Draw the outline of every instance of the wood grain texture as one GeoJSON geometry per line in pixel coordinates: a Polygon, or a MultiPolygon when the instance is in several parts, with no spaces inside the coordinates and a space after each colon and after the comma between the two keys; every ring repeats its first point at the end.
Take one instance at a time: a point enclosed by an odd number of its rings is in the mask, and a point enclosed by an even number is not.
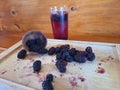
{"type": "MultiPolygon", "coordinates": [[[[52,6],[57,6],[66,5],[68,6],[69,18],[69,39],[80,40],[108,42],[113,42],[120,43],[120,0],[55,0],[57,1],[53,0],[23,0],[17,1],[19,0],[0,0],[0,31],[4,31],[5,30],[7,31],[5,32],[24,33],[29,30],[36,29],[41,31],[45,34],[51,38],[53,38],[53,35],[50,21],[49,14],[49,8],[52,6]],[[71,8],[74,7],[74,9],[72,12],[71,8]]],[[[6,40],[10,39],[8,34],[8,36],[6,40]]],[[[18,37],[22,37],[23,36],[16,36],[18,37]]],[[[21,40],[18,38],[17,41],[21,40]]],[[[16,37],[14,38],[16,41],[16,37]]]]}

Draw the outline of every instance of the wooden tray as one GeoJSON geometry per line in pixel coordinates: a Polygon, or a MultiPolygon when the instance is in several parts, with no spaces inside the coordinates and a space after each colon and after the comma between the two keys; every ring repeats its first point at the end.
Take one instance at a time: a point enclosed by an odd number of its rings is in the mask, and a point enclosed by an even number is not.
{"type": "Polygon", "coordinates": [[[87,42],[81,41],[59,40],[49,39],[48,39],[47,49],[48,48],[52,46],[55,46],[63,44],[70,44],[72,48],[73,47],[77,48],[79,50],[84,50],[87,46],[91,46],[92,47],[94,52],[96,55],[96,59],[92,62],[87,61],[86,63],[82,64],[81,64],[74,62],[68,63],[67,68],[67,72],[64,74],[59,73],[57,69],[54,64],[55,64],[55,55],[51,56],[47,55],[48,54],[42,55],[27,55],[27,57],[23,60],[18,60],[17,57],[16,58],[18,52],[23,48],[21,42],[21,41],[17,43],[5,51],[0,54],[0,83],[5,83],[5,84],[10,86],[19,90],[42,90],[41,84],[42,82],[45,78],[46,74],[51,73],[55,76],[54,78],[53,87],[54,85],[54,90],[120,90],[120,60],[120,44],[106,43],[87,42]],[[39,60],[38,59],[42,61],[42,69],[39,75],[33,73],[32,65],[35,60],[39,60]],[[101,68],[105,70],[105,72],[103,73],[98,73],[98,69],[102,69],[101,68]]]}

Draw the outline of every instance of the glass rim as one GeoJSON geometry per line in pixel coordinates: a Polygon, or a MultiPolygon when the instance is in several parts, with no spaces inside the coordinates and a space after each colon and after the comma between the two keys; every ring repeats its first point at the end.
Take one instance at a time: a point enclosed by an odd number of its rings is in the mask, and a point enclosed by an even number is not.
{"type": "Polygon", "coordinates": [[[52,11],[56,12],[54,11],[68,11],[68,7],[65,5],[63,6],[56,6],[50,7],[50,11],[52,12],[52,11]]]}

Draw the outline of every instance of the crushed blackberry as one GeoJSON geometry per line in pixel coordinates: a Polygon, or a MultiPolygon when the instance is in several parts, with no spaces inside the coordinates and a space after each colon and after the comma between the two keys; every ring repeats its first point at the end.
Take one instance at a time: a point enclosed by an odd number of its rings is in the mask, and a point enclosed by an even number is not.
{"type": "Polygon", "coordinates": [[[23,49],[19,52],[18,51],[17,58],[22,59],[24,59],[26,57],[27,53],[27,51],[23,49]]]}
{"type": "Polygon", "coordinates": [[[51,74],[47,74],[46,79],[46,81],[52,82],[53,80],[53,75],[51,74]]]}
{"type": "Polygon", "coordinates": [[[55,52],[55,47],[51,47],[48,51],[48,55],[53,55],[55,52]]]}
{"type": "Polygon", "coordinates": [[[59,60],[56,62],[56,67],[58,68],[59,72],[64,73],[66,72],[66,64],[63,62],[65,61],[59,60]]]}
{"type": "Polygon", "coordinates": [[[45,80],[45,81],[42,82],[42,89],[45,90],[54,90],[53,86],[51,82],[45,80]]]}
{"type": "Polygon", "coordinates": [[[36,60],[33,64],[33,69],[34,73],[39,73],[39,72],[41,69],[41,61],[40,60],[36,60]]]}
{"type": "Polygon", "coordinates": [[[88,61],[93,61],[95,58],[95,54],[93,53],[88,53],[87,58],[88,61]]]}
{"type": "Polygon", "coordinates": [[[86,47],[85,51],[89,53],[90,53],[94,52],[92,51],[92,47],[88,46],[89,47],[86,47]]]}

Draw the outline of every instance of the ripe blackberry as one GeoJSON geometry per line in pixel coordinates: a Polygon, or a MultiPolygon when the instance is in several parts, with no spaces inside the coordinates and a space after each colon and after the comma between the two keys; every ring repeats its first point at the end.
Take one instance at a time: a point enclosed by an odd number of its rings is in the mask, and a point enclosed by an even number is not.
{"type": "Polygon", "coordinates": [[[35,43],[35,39],[30,39],[32,40],[28,40],[26,43],[26,47],[27,45],[30,49],[30,45],[31,46],[35,45],[36,41],[35,43]]]}
{"type": "Polygon", "coordinates": [[[29,47],[29,51],[36,52],[38,53],[40,50],[41,49],[40,46],[36,45],[32,45],[29,47]]]}
{"type": "Polygon", "coordinates": [[[45,81],[42,82],[42,89],[45,90],[54,90],[53,86],[51,82],[45,80],[45,81]]]}
{"type": "Polygon", "coordinates": [[[78,54],[74,56],[75,61],[81,63],[85,63],[86,62],[86,58],[82,55],[78,54]]]}
{"type": "Polygon", "coordinates": [[[33,69],[34,73],[39,73],[39,72],[41,69],[41,61],[40,60],[36,60],[33,64],[33,69]]]}
{"type": "Polygon", "coordinates": [[[56,60],[61,60],[62,57],[62,53],[57,53],[56,56],[56,60]]]}
{"type": "Polygon", "coordinates": [[[23,49],[17,54],[17,58],[22,59],[24,59],[26,57],[27,53],[27,51],[23,49]]]}
{"type": "Polygon", "coordinates": [[[64,61],[59,60],[56,62],[56,66],[61,73],[65,73],[66,71],[66,63],[65,65],[64,61]]]}
{"type": "Polygon", "coordinates": [[[60,47],[56,47],[55,50],[55,52],[56,54],[60,52],[60,47]]]}
{"type": "Polygon", "coordinates": [[[95,54],[93,53],[88,53],[87,58],[88,61],[93,61],[95,58],[95,54]]]}
{"type": "Polygon", "coordinates": [[[51,74],[47,74],[46,79],[46,81],[52,82],[53,80],[53,75],[51,74]]]}
{"type": "Polygon", "coordinates": [[[64,45],[62,45],[60,46],[60,50],[61,52],[65,52],[69,50],[70,49],[70,45],[68,44],[64,45]]]}
{"type": "Polygon", "coordinates": [[[68,56],[68,58],[67,56],[65,60],[68,62],[70,62],[74,61],[73,57],[72,56],[68,56]]]}
{"type": "Polygon", "coordinates": [[[62,55],[61,59],[64,60],[68,57],[70,57],[70,56],[69,52],[63,52],[62,55]]]}
{"type": "Polygon", "coordinates": [[[72,48],[69,50],[69,54],[72,56],[74,56],[76,53],[76,49],[74,48],[72,48]]]}
{"type": "Polygon", "coordinates": [[[35,39],[36,45],[37,45],[42,48],[42,40],[40,38],[36,38],[38,39],[35,39]]]}
{"type": "Polygon", "coordinates": [[[87,57],[88,53],[87,51],[79,51],[79,54],[83,56],[83,57],[87,57]]]}
{"type": "Polygon", "coordinates": [[[90,53],[94,52],[92,51],[92,47],[88,46],[89,47],[86,47],[85,51],[89,53],[90,53]]]}
{"type": "Polygon", "coordinates": [[[48,51],[48,55],[53,55],[55,52],[55,47],[51,47],[48,51]]]}
{"type": "Polygon", "coordinates": [[[49,51],[45,48],[42,48],[37,52],[40,54],[45,54],[49,51]]]}

